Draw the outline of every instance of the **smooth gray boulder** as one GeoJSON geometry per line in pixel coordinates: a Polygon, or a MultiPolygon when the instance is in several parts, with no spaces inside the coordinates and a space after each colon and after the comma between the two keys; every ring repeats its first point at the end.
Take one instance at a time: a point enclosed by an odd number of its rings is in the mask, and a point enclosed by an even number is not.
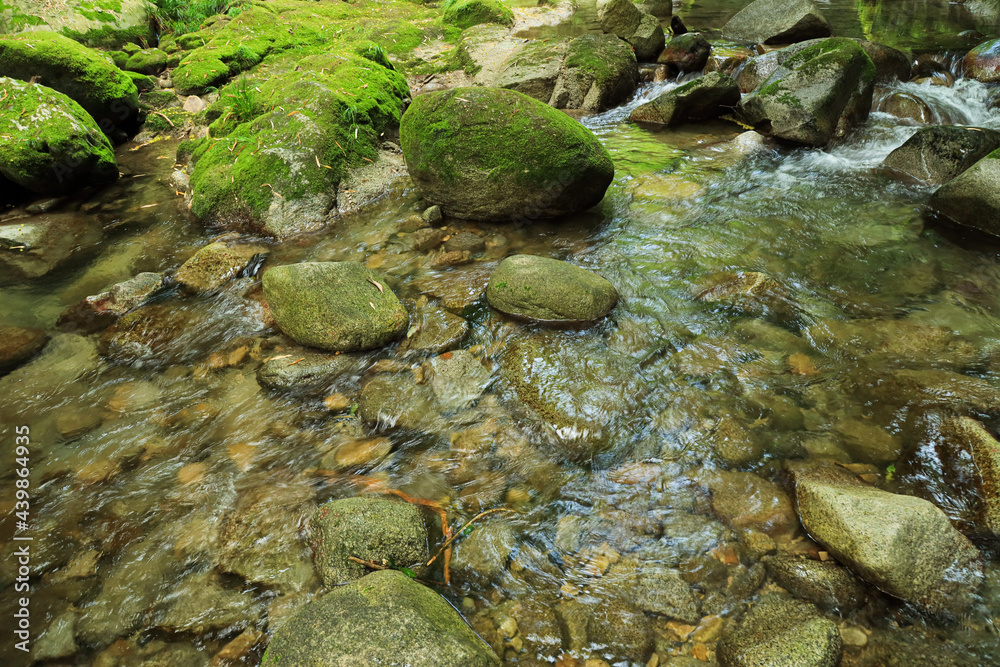
{"type": "Polygon", "coordinates": [[[387,570],[373,573],[334,589],[309,603],[276,631],[261,662],[264,667],[372,666],[395,667],[498,667],[502,662],[449,603],[434,591],[414,581],[399,571],[387,570]]]}
{"type": "Polygon", "coordinates": [[[740,91],[735,81],[729,76],[717,72],[713,72],[669,91],[661,95],[654,100],[638,107],[631,112],[629,120],[635,122],[657,123],[667,125],[674,125],[686,122],[711,119],[732,111],[740,101],[740,91]]]}
{"type": "Polygon", "coordinates": [[[882,166],[893,172],[927,184],[942,185],[967,170],[982,158],[1000,147],[1000,133],[990,129],[953,126],[933,126],[920,129],[903,144],[891,152],[883,161],[882,166]]]}
{"type": "Polygon", "coordinates": [[[263,292],[271,312],[279,328],[298,343],[331,351],[364,351],[387,345],[405,332],[409,324],[408,313],[382,277],[358,262],[308,262],[271,268],[263,274],[263,292]]]}
{"type": "Polygon", "coordinates": [[[618,300],[618,293],[612,284],[597,274],[563,261],[531,255],[517,255],[503,259],[491,276],[486,291],[487,300],[493,308],[512,316],[541,322],[564,323],[582,323],[596,321],[611,312],[618,300]]]}
{"type": "Polygon", "coordinates": [[[915,497],[890,493],[864,484],[834,468],[804,468],[795,473],[798,513],[803,526],[814,540],[825,546],[834,557],[864,579],[884,592],[909,602],[928,612],[941,614],[958,613],[969,604],[983,579],[983,567],[978,549],[964,536],[954,528],[943,512],[928,501],[915,497]]]}
{"type": "Polygon", "coordinates": [[[931,209],[941,216],[957,224],[975,229],[996,236],[1000,236],[1000,148],[990,153],[958,176],[941,186],[932,196],[928,204],[931,209]]]}
{"type": "Polygon", "coordinates": [[[791,57],[751,94],[743,97],[738,108],[738,118],[761,133],[793,143],[811,146],[825,146],[831,139],[844,135],[853,126],[866,120],[871,107],[874,87],[875,67],[871,59],[855,41],[842,38],[831,38],[810,47],[791,57]]]}
{"type": "Polygon", "coordinates": [[[653,62],[662,51],[665,43],[665,37],[663,29],[656,17],[639,9],[631,0],[598,0],[598,16],[603,32],[616,35],[627,42],[633,47],[637,60],[641,62],[653,62]]]}
{"type": "Polygon", "coordinates": [[[738,41],[759,42],[766,44],[790,44],[814,38],[830,36],[832,33],[830,25],[816,4],[808,0],[755,0],[732,17],[723,28],[722,34],[724,38],[738,41]]]}
{"type": "Polygon", "coordinates": [[[836,667],[841,659],[843,645],[839,629],[833,622],[820,616],[815,607],[779,594],[767,594],[745,616],[739,626],[721,639],[717,646],[717,658],[721,667],[836,667]]]}
{"type": "Polygon", "coordinates": [[[351,561],[350,557],[380,563],[387,561],[399,566],[413,567],[426,561],[428,557],[428,538],[425,525],[418,509],[412,504],[401,501],[369,497],[353,497],[331,501],[318,507],[312,516],[310,523],[310,537],[314,553],[314,565],[325,586],[329,587],[363,577],[366,571],[364,565],[351,561]]]}

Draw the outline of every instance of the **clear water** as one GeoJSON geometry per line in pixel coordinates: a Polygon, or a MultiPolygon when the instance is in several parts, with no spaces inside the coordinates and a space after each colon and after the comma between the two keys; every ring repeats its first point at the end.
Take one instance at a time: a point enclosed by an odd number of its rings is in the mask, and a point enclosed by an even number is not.
{"type": "MultiPolygon", "coordinates": [[[[779,484],[742,501],[745,513],[764,512],[781,492],[785,459],[833,456],[877,475],[883,488],[928,498],[973,535],[975,496],[960,462],[941,446],[940,420],[955,412],[974,415],[995,431],[995,413],[972,408],[960,397],[930,402],[920,387],[882,389],[894,371],[945,371],[1000,385],[1000,242],[935,224],[922,213],[931,189],[890,181],[876,166],[917,129],[879,112],[842,142],[823,150],[740,150],[732,141],[742,130],[723,121],[654,132],[625,123],[629,110],[677,82],[647,86],[626,106],[584,120],[616,158],[616,178],[602,205],[576,218],[521,227],[461,224],[454,227],[502,237],[479,262],[453,269],[432,269],[425,255],[406,250],[397,233],[419,195],[404,184],[375,207],[315,235],[274,245],[266,266],[309,260],[359,260],[379,269],[413,313],[429,302],[466,318],[471,331],[462,342],[491,368],[494,381],[473,409],[426,412],[415,429],[379,428],[325,408],[323,397],[338,392],[354,402],[374,363],[391,359],[416,370],[425,357],[402,355],[396,346],[361,356],[354,369],[321,394],[278,394],[261,389],[254,376],[262,360],[295,351],[267,323],[253,279],[237,281],[215,296],[193,297],[169,291],[157,300],[186,324],[156,359],[141,365],[113,364],[94,355],[95,336],[58,338],[66,358],[0,379],[5,443],[19,424],[31,427],[32,628],[37,632],[62,621],[76,623],[77,642],[58,664],[204,664],[237,636],[255,646],[236,664],[256,664],[268,632],[319,590],[304,540],[306,519],[316,504],[332,498],[394,490],[441,505],[456,527],[487,508],[513,509],[482,524],[510,526],[517,544],[502,574],[487,583],[456,573],[447,594],[485,636],[509,616],[536,629],[498,640],[510,664],[549,664],[565,653],[632,665],[614,646],[570,647],[546,613],[524,609],[571,603],[597,620],[622,603],[616,568],[651,561],[677,570],[702,596],[703,617],[731,618],[755,594],[740,587],[753,571],[731,558],[738,540],[707,494],[712,473],[732,468],[779,484]],[[486,306],[480,291],[497,260],[514,253],[543,254],[595,269],[615,284],[623,298],[610,319],[582,331],[549,331],[503,319],[486,306]],[[764,273],[777,285],[766,298],[736,302],[699,299],[737,274],[764,273]],[[389,438],[391,455],[333,471],[324,457],[374,438],[389,438]],[[742,434],[753,453],[742,463],[725,462],[712,445],[723,423],[742,434]],[[539,403],[574,422],[569,429],[526,407],[515,380],[529,360],[539,403]],[[242,550],[249,550],[256,576],[225,575],[242,550]],[[90,423],[89,432],[67,435],[67,423],[90,423]]],[[[6,276],[0,288],[0,322],[52,330],[60,312],[85,296],[143,270],[172,271],[212,236],[189,218],[168,183],[173,145],[155,144],[119,154],[131,177],[93,198],[104,206],[94,215],[63,207],[67,226],[98,215],[104,239],[49,276],[27,282],[6,276]]],[[[865,631],[868,646],[848,649],[843,664],[882,665],[903,646],[923,652],[930,664],[996,664],[1000,658],[995,547],[976,536],[987,562],[988,579],[979,602],[958,622],[940,625],[883,596],[841,622],[865,631]]],[[[1000,128],[983,85],[961,80],[952,88],[897,84],[890,90],[914,93],[954,123],[1000,128]]],[[[953,5],[878,2],[883,19],[918,4],[941,33],[982,26],[953,5]]],[[[659,618],[650,620],[659,653],[699,653],[698,643],[659,618]]],[[[13,613],[13,540],[2,543],[0,615],[13,613]]],[[[774,537],[782,550],[816,555],[817,548],[796,526],[774,537]]],[[[3,536],[12,535],[15,476],[0,477],[3,536]]],[[[718,26],[726,4],[691,4],[678,13],[718,26]]],[[[14,468],[11,447],[3,448],[4,471],[14,468]]],[[[891,34],[914,35],[915,22],[891,34]]],[[[23,656],[11,651],[8,664],[23,664],[23,656]]]]}

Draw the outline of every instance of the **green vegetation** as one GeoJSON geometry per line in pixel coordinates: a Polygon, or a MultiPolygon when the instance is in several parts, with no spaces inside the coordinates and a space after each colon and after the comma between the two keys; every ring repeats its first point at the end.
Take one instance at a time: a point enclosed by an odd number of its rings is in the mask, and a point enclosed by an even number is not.
{"type": "Polygon", "coordinates": [[[171,32],[180,35],[197,31],[206,18],[225,12],[230,16],[238,16],[244,5],[248,3],[244,0],[154,0],[156,7],[151,17],[160,27],[160,33],[171,32]]]}
{"type": "Polygon", "coordinates": [[[508,26],[514,24],[514,18],[512,10],[498,0],[447,0],[442,4],[445,22],[463,29],[485,23],[494,23],[508,26]]]}

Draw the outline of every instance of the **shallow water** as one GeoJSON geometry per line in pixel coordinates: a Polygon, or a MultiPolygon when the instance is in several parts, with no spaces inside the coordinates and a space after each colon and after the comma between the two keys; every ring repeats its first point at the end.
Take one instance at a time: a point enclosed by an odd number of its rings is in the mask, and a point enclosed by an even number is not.
{"type": "MultiPolygon", "coordinates": [[[[866,630],[868,646],[848,649],[843,664],[877,665],[900,644],[918,648],[935,664],[994,664],[999,660],[996,548],[974,532],[976,501],[965,469],[941,443],[940,420],[954,412],[976,416],[995,432],[996,411],[971,408],[960,395],[930,401],[920,386],[885,385],[893,371],[949,371],[1000,385],[1000,243],[940,226],[922,212],[931,189],[892,181],[876,166],[917,129],[879,112],[847,139],[825,150],[766,149],[748,155],[731,143],[741,130],[725,121],[657,131],[626,124],[627,111],[677,82],[646,87],[626,106],[583,120],[611,150],[618,171],[603,204],[573,219],[520,226],[456,224],[490,238],[485,255],[468,266],[434,270],[427,254],[409,251],[399,230],[419,196],[405,183],[376,206],[313,235],[274,245],[264,267],[300,261],[358,260],[378,269],[414,315],[436,305],[466,319],[471,330],[461,342],[491,369],[492,382],[474,407],[445,412],[425,403],[414,378],[429,355],[394,347],[358,356],[348,371],[321,392],[274,393],[258,386],[255,371],[263,360],[299,351],[268,325],[255,276],[240,278],[215,295],[192,297],[169,289],[155,300],[182,324],[180,333],[134,364],[103,361],[94,348],[97,335],[59,334],[40,359],[0,381],[5,442],[17,424],[31,426],[33,629],[75,626],[77,641],[63,663],[202,665],[237,636],[255,646],[237,664],[256,664],[266,636],[319,589],[305,541],[307,518],[316,504],[338,497],[395,491],[440,505],[456,528],[485,509],[510,509],[481,524],[512,529],[515,545],[492,580],[456,566],[448,595],[485,637],[514,617],[522,630],[492,637],[511,664],[552,663],[565,651],[633,665],[612,640],[585,647],[560,645],[560,627],[540,609],[574,603],[583,614],[602,619],[623,604],[622,568],[654,563],[680,573],[699,592],[702,618],[729,618],[752,598],[757,570],[734,557],[741,520],[712,505],[718,470],[758,474],[754,493],[741,496],[741,516],[778,512],[785,459],[824,457],[862,466],[889,490],[926,497],[972,534],[987,558],[988,581],[977,604],[958,622],[940,625],[881,595],[842,622],[866,630]],[[480,293],[497,260],[519,252],[572,260],[609,278],[623,298],[611,317],[590,329],[553,331],[506,320],[487,307],[480,293]],[[405,364],[395,375],[403,415],[392,424],[363,424],[353,409],[331,412],[322,399],[341,393],[354,405],[373,364],[387,359],[405,364]],[[774,279],[766,294],[733,298],[739,278],[756,272],[774,279]],[[339,456],[366,450],[373,437],[388,438],[390,451],[338,468],[339,456]],[[719,433],[731,433],[736,447],[721,449],[719,433]]],[[[212,236],[186,216],[181,200],[167,184],[173,145],[155,144],[119,153],[129,178],[92,198],[103,205],[95,214],[76,211],[86,200],[68,202],[59,213],[99,220],[103,238],[47,277],[25,281],[3,276],[0,321],[52,330],[65,307],[137,272],[173,270],[212,236]]],[[[981,84],[962,80],[953,88],[895,84],[891,90],[917,94],[953,122],[1000,128],[981,84]]],[[[701,644],[659,618],[652,621],[656,648],[665,655],[691,653],[701,644]]],[[[783,550],[818,554],[793,518],[779,512],[779,528],[766,527],[783,550]]],[[[953,7],[918,3],[942,33],[983,25],[953,7]]],[[[690,4],[688,24],[722,25],[725,5],[690,4]]],[[[13,559],[0,564],[1,614],[12,613],[13,559]]],[[[0,480],[0,501],[12,508],[15,478],[0,480]]],[[[882,17],[916,3],[881,3],[882,17]]],[[[12,512],[3,512],[4,536],[14,531],[12,512]]]]}

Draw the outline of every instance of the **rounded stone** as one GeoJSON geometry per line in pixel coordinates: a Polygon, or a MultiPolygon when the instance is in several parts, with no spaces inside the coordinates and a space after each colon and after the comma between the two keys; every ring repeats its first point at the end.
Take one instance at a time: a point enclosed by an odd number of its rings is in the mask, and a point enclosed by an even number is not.
{"type": "Polygon", "coordinates": [[[618,293],[611,283],[593,272],[560,260],[530,255],[517,255],[504,259],[491,276],[486,292],[487,298],[491,306],[506,314],[536,321],[566,323],[591,322],[606,316],[617,305],[618,293]]]}
{"type": "Polygon", "coordinates": [[[278,327],[298,343],[332,351],[358,351],[378,348],[392,341],[405,331],[410,323],[408,313],[381,276],[357,262],[310,262],[271,268],[263,275],[263,292],[278,327]]]}
{"type": "Polygon", "coordinates": [[[978,45],[968,52],[963,61],[963,69],[966,77],[985,83],[993,83],[1000,82],[1000,39],[994,39],[978,45]]]}

